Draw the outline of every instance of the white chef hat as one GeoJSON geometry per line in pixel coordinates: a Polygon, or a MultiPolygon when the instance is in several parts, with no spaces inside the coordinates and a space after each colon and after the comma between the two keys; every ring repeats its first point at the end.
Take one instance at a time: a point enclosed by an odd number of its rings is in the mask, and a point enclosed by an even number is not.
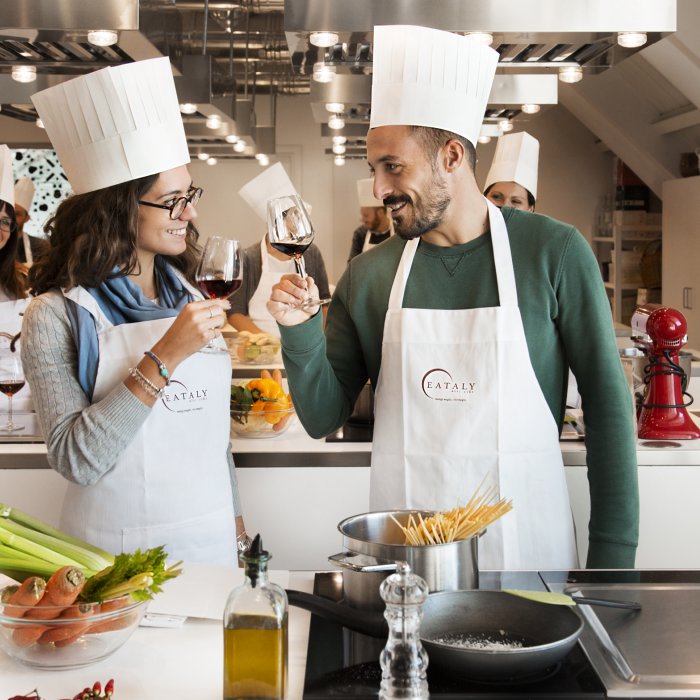
{"type": "Polygon", "coordinates": [[[388,125],[409,125],[430,127],[447,130],[462,136],[475,145],[479,133],[498,61],[498,52],[473,39],[448,32],[425,27],[398,25],[375,27],[370,128],[388,125]]]}
{"type": "Polygon", "coordinates": [[[527,190],[536,200],[537,194],[539,146],[539,141],[526,132],[505,134],[498,139],[493,161],[485,182],[484,189],[497,182],[515,182],[527,190]]]}
{"type": "Polygon", "coordinates": [[[162,57],[102,69],[56,85],[33,95],[32,100],[75,193],[89,192],[174,168],[189,163],[190,158],[169,59],[162,57]]]}
{"type": "Polygon", "coordinates": [[[374,178],[365,178],[357,181],[357,189],[359,204],[360,207],[384,207],[382,200],[376,199],[373,193],[374,178]]]}
{"type": "Polygon", "coordinates": [[[13,183],[14,181],[12,170],[12,155],[8,146],[4,144],[0,146],[0,199],[14,207],[15,200],[13,183]]]}
{"type": "MultiPolygon", "coordinates": [[[[278,162],[265,170],[242,187],[238,193],[242,198],[253,210],[260,219],[267,222],[267,204],[270,199],[298,193],[282,164],[278,162]]],[[[309,206],[305,204],[308,213],[309,206]]]]}
{"type": "Polygon", "coordinates": [[[14,185],[15,206],[20,205],[26,212],[30,211],[35,191],[35,186],[31,179],[25,176],[20,178],[14,185]]]}

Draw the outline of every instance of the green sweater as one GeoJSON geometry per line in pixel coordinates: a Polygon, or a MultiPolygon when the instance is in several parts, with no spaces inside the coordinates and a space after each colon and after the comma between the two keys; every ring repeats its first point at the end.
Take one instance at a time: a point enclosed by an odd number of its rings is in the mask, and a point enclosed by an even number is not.
{"type": "MultiPolygon", "coordinates": [[[[591,508],[587,568],[633,568],[638,536],[639,503],[632,401],[617,350],[608,300],[593,252],[577,229],[544,216],[506,208],[502,209],[511,246],[519,304],[532,366],[550,408],[560,428],[563,421],[569,367],[577,379],[584,414],[591,508]]],[[[281,328],[284,362],[293,399],[301,422],[311,436],[322,437],[336,430],[350,416],[356,397],[369,377],[375,387],[380,369],[383,331],[389,295],[405,242],[397,235],[352,260],[338,283],[328,314],[325,338],[319,314],[297,326],[281,328]]],[[[491,238],[487,234],[465,244],[442,248],[421,241],[412,264],[403,302],[403,308],[459,309],[493,307],[499,304],[491,238]]],[[[527,397],[523,397],[523,410],[527,410],[527,397]]]]}

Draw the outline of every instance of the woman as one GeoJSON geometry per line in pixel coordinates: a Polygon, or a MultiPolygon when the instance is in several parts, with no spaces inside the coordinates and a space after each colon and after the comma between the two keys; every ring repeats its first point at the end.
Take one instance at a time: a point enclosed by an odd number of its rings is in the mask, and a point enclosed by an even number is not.
{"type": "Polygon", "coordinates": [[[539,141],[525,132],[502,135],[498,141],[493,161],[485,182],[484,195],[498,207],[506,206],[531,212],[535,210],[537,191],[539,141]]]}
{"type": "MultiPolygon", "coordinates": [[[[226,300],[204,300],[192,283],[199,250],[193,220],[201,189],[193,187],[185,162],[189,162],[183,128],[172,130],[174,142],[153,143],[139,177],[129,179],[130,165],[118,166],[110,159],[110,172],[96,170],[85,179],[85,169],[96,154],[84,145],[77,155],[55,122],[62,115],[66,93],[46,95],[52,88],[32,97],[76,194],[63,202],[47,226],[51,249],[30,269],[30,284],[37,295],[25,314],[23,360],[26,375],[37,397],[37,411],[47,445],[49,464],[70,481],[60,521],[65,529],[110,551],[131,551],[164,544],[171,558],[234,565],[236,546],[246,539],[229,442],[230,359],[227,353],[198,353],[210,339],[218,337],[229,305],[226,300]]],[[[87,95],[92,91],[109,104],[136,92],[154,97],[171,114],[157,117],[165,122],[160,131],[173,127],[177,99],[173,89],[163,96],[162,85],[173,81],[167,58],[124,66],[81,77],[87,95]],[[108,91],[110,78],[126,87],[123,91],[108,91]],[[93,77],[106,71],[121,71],[98,81],[93,77]]],[[[153,139],[149,126],[124,126],[126,137],[113,148],[144,150],[144,139],[153,139]]],[[[97,146],[102,157],[109,146],[102,141],[97,146]]],[[[144,109],[144,119],[156,113],[144,109]]]]}

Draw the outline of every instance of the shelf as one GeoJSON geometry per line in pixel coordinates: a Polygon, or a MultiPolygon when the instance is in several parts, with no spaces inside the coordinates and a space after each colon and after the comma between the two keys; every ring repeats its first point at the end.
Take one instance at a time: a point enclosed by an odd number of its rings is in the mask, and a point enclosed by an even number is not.
{"type": "Polygon", "coordinates": [[[605,289],[614,290],[618,289],[622,291],[632,291],[636,292],[639,288],[643,287],[643,283],[621,283],[617,285],[611,282],[604,282],[605,289]]]}

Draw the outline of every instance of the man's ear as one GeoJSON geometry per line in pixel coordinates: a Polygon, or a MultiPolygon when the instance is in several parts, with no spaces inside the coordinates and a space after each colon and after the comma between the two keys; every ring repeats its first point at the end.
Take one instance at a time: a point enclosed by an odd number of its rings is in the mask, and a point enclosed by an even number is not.
{"type": "Polygon", "coordinates": [[[443,165],[448,172],[452,172],[459,168],[463,164],[465,157],[465,150],[463,144],[457,139],[452,139],[445,144],[442,151],[443,165]]]}

